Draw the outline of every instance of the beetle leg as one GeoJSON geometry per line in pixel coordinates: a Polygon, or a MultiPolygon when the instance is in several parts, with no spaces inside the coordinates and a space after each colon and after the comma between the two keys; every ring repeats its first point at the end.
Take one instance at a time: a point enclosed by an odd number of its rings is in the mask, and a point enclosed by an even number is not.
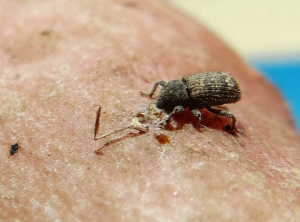
{"type": "Polygon", "coordinates": [[[196,117],[197,117],[198,120],[198,124],[200,124],[201,120],[201,112],[199,111],[200,110],[195,109],[191,110],[191,113],[196,117]]]}
{"type": "Polygon", "coordinates": [[[232,119],[232,125],[230,130],[235,130],[241,133],[242,131],[236,128],[236,119],[234,115],[228,110],[224,107],[222,107],[223,109],[221,110],[215,109],[209,106],[207,106],[206,109],[211,112],[217,115],[225,116],[232,119]]]}
{"type": "Polygon", "coordinates": [[[201,124],[201,120],[202,118],[201,117],[202,115],[200,111],[196,109],[192,109],[190,112],[196,117],[198,121],[198,125],[202,128],[207,128],[205,126],[201,124]]]}
{"type": "Polygon", "coordinates": [[[141,92],[140,91],[141,95],[150,97],[150,99],[153,95],[158,85],[162,86],[162,87],[166,85],[166,82],[164,81],[159,81],[155,83],[152,89],[149,94],[141,92]]]}
{"type": "Polygon", "coordinates": [[[183,112],[184,110],[185,109],[181,106],[178,106],[174,107],[173,111],[170,113],[169,114],[166,119],[165,125],[166,124],[170,121],[169,120],[172,116],[173,115],[177,113],[183,112]]]}

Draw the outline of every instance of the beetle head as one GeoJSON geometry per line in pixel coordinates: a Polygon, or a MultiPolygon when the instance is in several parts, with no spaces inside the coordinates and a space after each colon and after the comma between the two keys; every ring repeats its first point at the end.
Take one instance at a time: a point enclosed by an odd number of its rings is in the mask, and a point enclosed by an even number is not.
{"type": "Polygon", "coordinates": [[[186,107],[188,106],[189,98],[185,87],[182,81],[178,80],[174,80],[169,82],[164,86],[163,86],[159,94],[158,99],[156,105],[157,108],[163,109],[167,109],[172,111],[176,106],[181,106],[186,107]]]}

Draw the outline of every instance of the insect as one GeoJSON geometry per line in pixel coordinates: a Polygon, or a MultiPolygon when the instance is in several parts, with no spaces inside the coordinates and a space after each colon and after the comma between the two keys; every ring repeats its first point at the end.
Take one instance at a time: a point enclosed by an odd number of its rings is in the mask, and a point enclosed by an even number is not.
{"type": "Polygon", "coordinates": [[[140,93],[151,98],[159,85],[163,87],[160,92],[155,106],[160,109],[165,109],[171,111],[168,116],[166,122],[168,122],[172,115],[184,111],[185,108],[189,107],[190,112],[197,117],[199,126],[201,126],[201,112],[198,110],[205,108],[209,111],[217,115],[225,116],[232,119],[232,125],[225,128],[228,130],[235,130],[241,133],[243,131],[236,129],[236,119],[232,113],[225,108],[221,110],[213,108],[211,106],[219,106],[225,104],[237,102],[241,97],[241,92],[238,84],[229,74],[222,72],[204,72],[200,73],[192,74],[182,78],[182,80],[173,80],[169,82],[161,81],[156,82],[149,94],[140,93]]]}
{"type": "Polygon", "coordinates": [[[13,155],[18,152],[19,146],[19,144],[17,143],[13,144],[11,146],[10,152],[9,150],[11,156],[12,155],[13,155]]]}

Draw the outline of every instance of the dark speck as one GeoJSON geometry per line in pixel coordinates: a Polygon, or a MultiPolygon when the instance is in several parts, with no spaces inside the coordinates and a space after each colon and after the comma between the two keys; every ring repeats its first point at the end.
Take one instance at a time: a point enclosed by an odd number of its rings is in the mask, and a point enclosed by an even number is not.
{"type": "Polygon", "coordinates": [[[19,145],[20,144],[16,143],[12,145],[11,144],[11,148],[9,152],[10,152],[10,155],[13,155],[18,152],[19,146],[19,145]]]}

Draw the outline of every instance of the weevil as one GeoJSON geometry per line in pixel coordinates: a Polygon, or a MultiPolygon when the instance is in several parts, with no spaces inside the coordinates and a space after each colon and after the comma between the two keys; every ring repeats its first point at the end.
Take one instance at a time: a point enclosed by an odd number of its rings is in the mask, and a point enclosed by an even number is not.
{"type": "Polygon", "coordinates": [[[162,86],[156,102],[156,107],[160,109],[165,109],[171,111],[166,120],[166,124],[174,114],[184,111],[185,108],[189,107],[190,112],[198,119],[198,123],[201,127],[201,112],[198,110],[205,108],[209,111],[217,115],[225,116],[232,119],[232,125],[224,128],[228,130],[235,130],[241,133],[243,131],[236,129],[236,118],[232,113],[225,108],[221,110],[219,110],[212,107],[239,101],[241,97],[241,91],[237,82],[229,74],[222,72],[203,72],[188,75],[179,80],[173,80],[169,82],[161,81],[156,82],[149,94],[140,93],[151,98],[157,89],[158,85],[162,86]]]}
{"type": "Polygon", "coordinates": [[[11,156],[12,155],[13,155],[18,152],[19,146],[19,144],[17,143],[13,144],[11,146],[10,152],[9,150],[11,156]]]}

